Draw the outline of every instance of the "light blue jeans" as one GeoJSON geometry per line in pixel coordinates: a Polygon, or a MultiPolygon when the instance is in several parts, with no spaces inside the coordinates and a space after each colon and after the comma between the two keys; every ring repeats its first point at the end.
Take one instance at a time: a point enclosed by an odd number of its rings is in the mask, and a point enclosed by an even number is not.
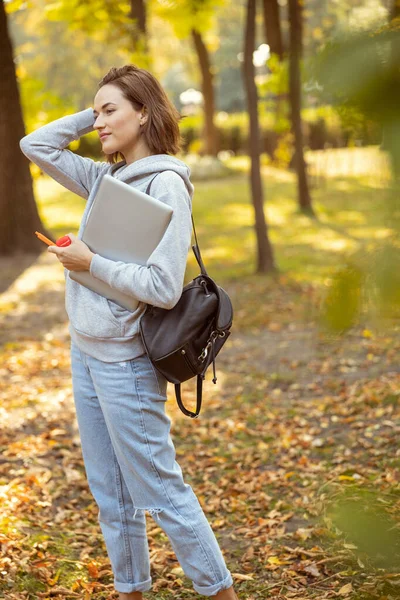
{"type": "Polygon", "coordinates": [[[82,352],[71,339],[71,367],[74,398],[83,456],[89,487],[99,508],[98,517],[114,576],[114,588],[120,592],[147,591],[151,589],[150,566],[145,511],[152,515],[168,537],[178,560],[186,576],[192,580],[195,591],[206,596],[212,596],[234,584],[213,531],[191,486],[184,482],[181,468],[175,459],[176,453],[170,434],[171,421],[165,411],[167,380],[154,368],[146,353],[129,361],[105,363],[82,352]]]}

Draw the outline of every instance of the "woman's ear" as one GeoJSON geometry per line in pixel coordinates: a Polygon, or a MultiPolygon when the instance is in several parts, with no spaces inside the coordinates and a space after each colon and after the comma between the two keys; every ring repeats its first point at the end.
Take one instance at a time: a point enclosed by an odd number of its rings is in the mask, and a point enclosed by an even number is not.
{"type": "Polygon", "coordinates": [[[147,110],[145,106],[143,106],[141,112],[140,119],[140,123],[143,124],[147,121],[148,116],[147,114],[147,110]]]}

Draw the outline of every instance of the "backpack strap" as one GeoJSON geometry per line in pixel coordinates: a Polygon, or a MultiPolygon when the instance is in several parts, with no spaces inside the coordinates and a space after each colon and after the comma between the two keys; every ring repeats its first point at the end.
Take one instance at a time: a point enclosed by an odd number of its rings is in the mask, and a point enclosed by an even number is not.
{"type": "MultiPolygon", "coordinates": [[[[200,268],[202,275],[208,275],[204,263],[203,263],[198,242],[196,233],[195,226],[192,213],[191,212],[192,225],[194,233],[196,244],[191,247],[193,251],[197,262],[200,268]]],[[[146,190],[146,194],[150,195],[150,191],[151,185],[156,176],[161,173],[156,173],[151,179],[147,186],[146,190]]]]}
{"type": "Polygon", "coordinates": [[[151,185],[153,181],[155,178],[159,173],[156,173],[150,180],[147,186],[145,193],[149,195],[150,195],[150,191],[151,185]]]}
{"type": "Polygon", "coordinates": [[[184,414],[193,418],[197,418],[199,414],[201,409],[202,399],[202,387],[204,376],[199,374],[197,377],[197,391],[196,408],[196,412],[193,412],[185,408],[182,402],[181,395],[181,384],[175,384],[175,393],[177,402],[179,407],[184,414]]]}

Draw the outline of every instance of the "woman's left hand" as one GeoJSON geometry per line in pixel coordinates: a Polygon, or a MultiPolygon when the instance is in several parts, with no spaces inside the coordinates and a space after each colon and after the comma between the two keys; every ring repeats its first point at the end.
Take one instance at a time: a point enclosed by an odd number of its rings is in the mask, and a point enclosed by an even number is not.
{"type": "Polygon", "coordinates": [[[71,244],[65,247],[61,247],[53,245],[48,247],[48,252],[54,253],[66,269],[73,271],[83,271],[90,270],[91,261],[94,254],[83,241],[79,239],[72,233],[67,233],[71,240],[71,244]]]}

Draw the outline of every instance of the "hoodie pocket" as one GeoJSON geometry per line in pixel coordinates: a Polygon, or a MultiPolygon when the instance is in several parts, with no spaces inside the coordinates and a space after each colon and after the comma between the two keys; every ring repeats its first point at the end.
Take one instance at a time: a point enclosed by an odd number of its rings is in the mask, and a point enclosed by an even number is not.
{"type": "Polygon", "coordinates": [[[133,312],[126,309],[112,300],[106,298],[107,305],[111,315],[114,319],[118,320],[122,318],[122,320],[124,320],[134,313],[131,313],[133,312]]]}
{"type": "Polygon", "coordinates": [[[65,300],[65,308],[72,326],[78,331],[90,337],[101,338],[109,338],[124,337],[122,319],[115,317],[110,308],[106,298],[72,280],[68,276],[65,300]]]}
{"type": "Polygon", "coordinates": [[[121,325],[122,329],[122,333],[121,335],[129,337],[137,334],[139,330],[139,321],[141,316],[146,309],[147,305],[143,302],[139,302],[137,308],[133,311],[126,309],[110,299],[106,299],[109,310],[112,315],[121,325]]]}
{"type": "Polygon", "coordinates": [[[115,316],[113,312],[110,307],[109,301],[106,297],[102,296],[100,296],[103,302],[107,316],[114,325],[119,327],[122,332],[121,321],[121,320],[120,316],[115,316]]]}

